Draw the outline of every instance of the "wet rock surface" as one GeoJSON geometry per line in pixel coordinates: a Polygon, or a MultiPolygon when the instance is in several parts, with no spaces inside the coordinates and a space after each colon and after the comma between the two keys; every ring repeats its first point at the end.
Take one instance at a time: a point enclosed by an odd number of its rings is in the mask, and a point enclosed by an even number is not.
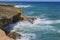
{"type": "Polygon", "coordinates": [[[14,32],[12,32],[8,34],[9,37],[15,39],[19,39],[23,36],[21,35],[20,34],[15,32],[14,32]]]}

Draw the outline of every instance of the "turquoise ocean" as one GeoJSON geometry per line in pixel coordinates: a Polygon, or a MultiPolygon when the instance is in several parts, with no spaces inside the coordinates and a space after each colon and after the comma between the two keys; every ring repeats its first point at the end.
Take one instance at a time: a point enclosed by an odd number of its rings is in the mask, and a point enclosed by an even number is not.
{"type": "Polygon", "coordinates": [[[10,27],[13,27],[13,30],[11,30],[19,33],[22,35],[21,39],[16,39],[19,40],[60,40],[60,2],[0,2],[1,3],[13,4],[17,5],[14,7],[21,8],[22,8],[24,15],[25,15],[29,17],[36,17],[37,18],[34,22],[33,24],[29,23],[28,21],[20,22],[19,22],[15,24],[11,24],[10,27]]]}

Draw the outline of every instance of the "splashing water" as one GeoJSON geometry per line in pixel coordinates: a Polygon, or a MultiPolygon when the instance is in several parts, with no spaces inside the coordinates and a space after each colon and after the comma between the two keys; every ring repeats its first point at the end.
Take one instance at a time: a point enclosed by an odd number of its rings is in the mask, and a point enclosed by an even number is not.
{"type": "Polygon", "coordinates": [[[22,39],[16,39],[19,40],[28,40],[35,39],[36,38],[36,34],[32,32],[36,31],[45,31],[46,29],[46,31],[50,30],[59,32],[59,30],[57,30],[52,26],[50,25],[53,24],[60,23],[60,20],[49,20],[37,18],[34,22],[33,24],[32,24],[27,21],[21,22],[19,22],[15,25],[13,30],[12,31],[20,33],[23,37],[20,38],[22,39]],[[32,31],[32,30],[33,30],[34,31],[32,31]]]}

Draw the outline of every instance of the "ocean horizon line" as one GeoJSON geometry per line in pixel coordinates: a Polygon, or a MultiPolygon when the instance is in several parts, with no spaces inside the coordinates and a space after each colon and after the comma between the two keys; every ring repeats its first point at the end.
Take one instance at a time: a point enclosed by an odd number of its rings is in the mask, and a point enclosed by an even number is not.
{"type": "Polygon", "coordinates": [[[0,3],[5,2],[48,2],[46,3],[51,2],[60,2],[60,1],[0,1],[0,3]]]}

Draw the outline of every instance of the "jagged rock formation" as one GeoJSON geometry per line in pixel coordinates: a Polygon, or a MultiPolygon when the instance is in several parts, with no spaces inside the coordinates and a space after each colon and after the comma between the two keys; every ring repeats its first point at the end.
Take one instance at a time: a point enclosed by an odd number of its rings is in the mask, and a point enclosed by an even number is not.
{"type": "Polygon", "coordinates": [[[13,6],[15,5],[2,4],[0,4],[0,29],[4,30],[6,33],[7,34],[11,33],[9,31],[9,33],[3,29],[6,27],[10,24],[15,23],[19,21],[23,21],[26,20],[30,22],[30,23],[34,23],[33,22],[35,18],[29,18],[22,14],[24,13],[22,12],[21,8],[17,8],[13,6]]]}
{"type": "MultiPolygon", "coordinates": [[[[9,7],[12,5],[9,6],[4,4],[0,4],[0,28],[4,29],[2,28],[5,27],[11,23],[12,23],[14,16],[17,15],[17,17],[19,13],[22,13],[21,9],[20,9],[13,7],[9,7]]],[[[19,16],[20,16],[20,15],[19,14],[19,16]]]]}

